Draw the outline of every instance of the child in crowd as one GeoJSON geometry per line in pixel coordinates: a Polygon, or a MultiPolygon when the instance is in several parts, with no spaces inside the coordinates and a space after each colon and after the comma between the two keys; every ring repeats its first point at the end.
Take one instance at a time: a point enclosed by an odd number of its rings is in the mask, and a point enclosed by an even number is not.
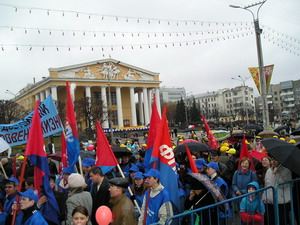
{"type": "MultiPolygon", "coordinates": [[[[264,216],[265,208],[263,203],[259,195],[257,194],[253,194],[243,198],[240,204],[241,219],[244,225],[263,225],[264,223],[264,216]]],[[[254,181],[254,182],[249,183],[247,186],[248,193],[253,192],[259,189],[259,187],[258,183],[254,181]]]]}

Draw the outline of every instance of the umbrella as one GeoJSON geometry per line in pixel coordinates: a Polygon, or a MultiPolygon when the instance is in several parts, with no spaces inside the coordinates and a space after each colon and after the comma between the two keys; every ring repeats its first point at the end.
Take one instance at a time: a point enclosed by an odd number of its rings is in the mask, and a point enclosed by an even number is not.
{"type": "Polygon", "coordinates": [[[214,136],[217,141],[221,141],[226,139],[230,137],[230,133],[229,131],[221,130],[217,130],[219,131],[214,131],[212,132],[214,136]]]}
{"type": "Polygon", "coordinates": [[[300,135],[300,126],[294,130],[291,134],[291,135],[295,135],[294,136],[300,135]]]}
{"type": "Polygon", "coordinates": [[[279,163],[288,168],[295,173],[300,176],[300,166],[299,168],[300,162],[300,149],[294,145],[276,138],[267,138],[269,139],[262,140],[262,143],[266,149],[268,153],[276,159],[279,163]]]}
{"type": "Polygon", "coordinates": [[[184,144],[191,143],[189,142],[201,143],[201,142],[194,139],[187,139],[179,143],[179,145],[184,144]]]}
{"type": "Polygon", "coordinates": [[[241,139],[243,139],[244,134],[246,138],[254,138],[254,135],[251,133],[235,133],[237,134],[232,134],[230,138],[241,139]]]}
{"type": "Polygon", "coordinates": [[[62,157],[61,153],[54,153],[47,156],[50,157],[52,159],[60,162],[62,157]]]}
{"type": "Polygon", "coordinates": [[[289,127],[287,125],[283,125],[281,126],[280,126],[274,129],[274,132],[280,133],[280,131],[285,130],[289,127]]]}
{"type": "Polygon", "coordinates": [[[275,136],[279,136],[279,134],[273,131],[263,131],[259,133],[258,136],[260,136],[262,138],[269,138],[275,136]]]}
{"type": "Polygon", "coordinates": [[[188,128],[183,131],[185,132],[191,132],[196,130],[193,128],[188,128]]]}
{"type": "Polygon", "coordinates": [[[130,155],[133,153],[125,147],[116,146],[112,146],[112,150],[116,157],[121,157],[125,155],[130,155]]]}
{"type": "Polygon", "coordinates": [[[247,124],[249,125],[245,125],[244,128],[246,130],[252,130],[259,131],[263,131],[263,127],[261,125],[251,124],[247,124]]]}
{"type": "Polygon", "coordinates": [[[96,152],[94,151],[80,151],[80,155],[82,159],[86,158],[90,158],[95,159],[96,157],[96,152]]]}
{"type": "MultiPolygon", "coordinates": [[[[200,173],[189,173],[188,175],[192,177],[192,179],[188,182],[200,182],[200,184],[210,192],[216,202],[221,202],[226,200],[226,198],[223,194],[218,186],[211,180],[205,175],[200,173]]],[[[228,211],[229,204],[228,206],[228,204],[224,204],[228,211]]]]}
{"type": "Polygon", "coordinates": [[[186,144],[189,148],[191,152],[206,152],[212,149],[207,145],[200,142],[195,141],[191,141],[186,143],[180,143],[175,149],[174,147],[174,152],[177,153],[182,152],[186,152],[185,147],[186,144]]]}

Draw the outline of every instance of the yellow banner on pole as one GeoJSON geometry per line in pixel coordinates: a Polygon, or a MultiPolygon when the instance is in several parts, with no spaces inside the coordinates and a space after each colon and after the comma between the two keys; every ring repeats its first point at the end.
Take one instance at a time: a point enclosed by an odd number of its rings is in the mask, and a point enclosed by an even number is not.
{"type": "MultiPolygon", "coordinates": [[[[248,68],[251,75],[257,88],[259,93],[260,93],[260,84],[259,71],[259,67],[250,67],[248,68]]],[[[264,70],[266,82],[266,91],[268,94],[268,91],[270,84],[271,79],[274,67],[274,65],[269,65],[264,67],[264,70]]]]}

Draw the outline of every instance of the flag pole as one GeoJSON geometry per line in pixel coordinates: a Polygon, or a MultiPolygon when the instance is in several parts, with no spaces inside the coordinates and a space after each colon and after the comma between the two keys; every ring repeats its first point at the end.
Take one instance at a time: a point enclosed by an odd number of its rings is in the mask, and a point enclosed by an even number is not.
{"type": "MultiPolygon", "coordinates": [[[[28,157],[26,154],[24,157],[24,159],[21,170],[20,178],[18,188],[18,190],[16,191],[20,192],[22,187],[22,182],[23,184],[25,170],[28,157]]],[[[15,223],[17,211],[15,208],[13,211],[12,221],[11,225],[14,225],[15,223]]],[[[16,197],[16,201],[15,201],[18,205],[19,203],[19,197],[21,196],[17,195],[16,197]]]]}
{"type": "Polygon", "coordinates": [[[3,166],[2,162],[0,160],[0,166],[4,175],[6,179],[8,179],[7,175],[3,166]]]}
{"type": "MultiPolygon", "coordinates": [[[[125,178],[125,176],[119,164],[117,164],[117,167],[119,171],[120,172],[122,177],[125,178]]],[[[136,200],[137,199],[134,199],[134,203],[138,210],[141,215],[141,210],[136,200]]],[[[128,185],[128,190],[131,196],[133,196],[133,193],[130,187],[128,185]]]]}
{"type": "Polygon", "coordinates": [[[79,166],[80,173],[83,177],[83,174],[82,161],[80,154],[78,158],[79,166]]]}

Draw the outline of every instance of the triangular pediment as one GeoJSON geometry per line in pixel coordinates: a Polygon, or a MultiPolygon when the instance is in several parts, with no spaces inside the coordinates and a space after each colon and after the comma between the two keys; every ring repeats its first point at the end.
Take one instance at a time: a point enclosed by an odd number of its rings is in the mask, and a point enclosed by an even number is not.
{"type": "Polygon", "coordinates": [[[91,79],[108,80],[106,79],[114,80],[145,81],[154,81],[156,76],[160,74],[153,72],[134,66],[130,65],[114,59],[108,58],[110,59],[105,59],[96,61],[79,64],[64,67],[56,68],[50,68],[49,71],[51,77],[64,78],[74,78],[91,79]]]}

